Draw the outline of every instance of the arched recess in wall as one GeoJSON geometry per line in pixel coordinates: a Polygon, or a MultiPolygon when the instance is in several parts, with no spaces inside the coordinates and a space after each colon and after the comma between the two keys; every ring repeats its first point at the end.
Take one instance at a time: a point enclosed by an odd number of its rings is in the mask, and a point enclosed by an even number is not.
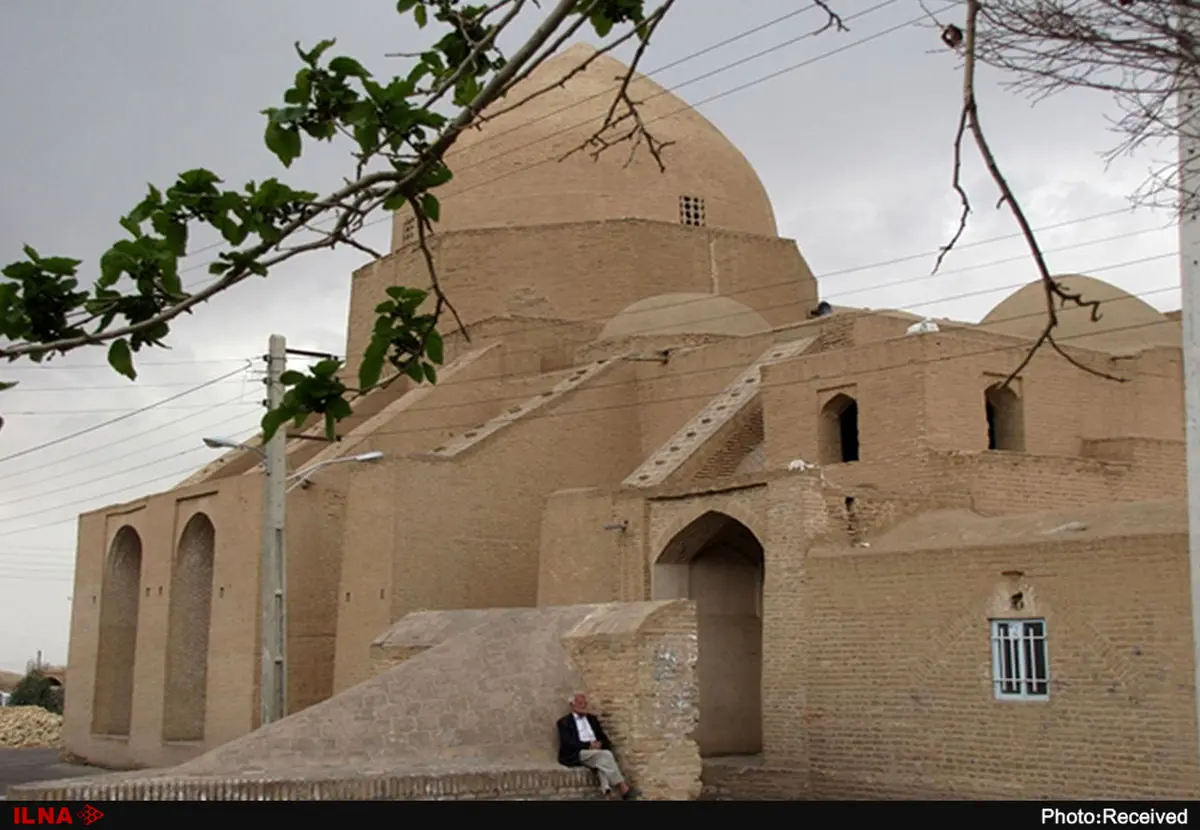
{"type": "Polygon", "coordinates": [[[1011,388],[994,384],[985,391],[985,411],[987,422],[989,450],[1014,451],[1025,451],[1025,442],[1022,400],[1011,388]]]}
{"type": "Polygon", "coordinates": [[[130,732],[133,704],[135,659],[137,646],[139,601],[142,564],[142,542],[136,530],[127,525],[120,528],[114,537],[107,555],[101,586],[99,637],[96,665],[92,728],[94,734],[127,736],[130,732]]]}
{"type": "Polygon", "coordinates": [[[189,519],[180,537],[172,571],[168,618],[167,659],[164,697],[163,741],[200,741],[204,740],[209,642],[212,617],[215,535],[214,523],[203,513],[197,513],[189,519]]]}
{"type": "Polygon", "coordinates": [[[839,393],[831,398],[822,408],[819,418],[819,447],[821,464],[833,464],[859,461],[858,405],[855,399],[843,393],[839,393]]]}
{"type": "Polygon", "coordinates": [[[757,754],[762,751],[762,595],[764,575],[763,547],[753,532],[739,521],[723,513],[710,511],[697,518],[670,540],[655,561],[652,583],[654,599],[689,598],[696,601],[698,628],[699,719],[695,736],[702,757],[757,754]]]}

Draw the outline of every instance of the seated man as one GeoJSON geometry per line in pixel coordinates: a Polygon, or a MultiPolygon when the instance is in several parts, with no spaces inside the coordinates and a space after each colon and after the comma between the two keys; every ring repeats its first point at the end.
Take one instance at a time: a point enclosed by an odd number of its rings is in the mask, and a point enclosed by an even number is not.
{"type": "Polygon", "coordinates": [[[601,789],[606,797],[611,797],[614,786],[624,800],[636,798],[637,792],[626,783],[613,754],[611,743],[595,715],[587,713],[588,701],[583,693],[573,695],[569,702],[572,712],[557,721],[559,740],[559,763],[569,767],[585,766],[596,771],[599,777],[601,789]]]}

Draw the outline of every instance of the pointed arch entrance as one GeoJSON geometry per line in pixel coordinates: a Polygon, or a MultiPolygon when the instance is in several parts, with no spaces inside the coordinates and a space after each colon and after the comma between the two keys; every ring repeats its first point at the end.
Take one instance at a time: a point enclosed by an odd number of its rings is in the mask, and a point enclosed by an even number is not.
{"type": "Polygon", "coordinates": [[[172,573],[168,625],[166,678],[164,686],[163,741],[200,741],[204,740],[207,697],[207,664],[212,613],[215,531],[212,521],[203,513],[197,513],[189,519],[180,537],[172,573]]]}
{"type": "Polygon", "coordinates": [[[125,524],[116,534],[109,549],[101,582],[99,634],[93,705],[92,733],[126,736],[130,733],[133,705],[135,658],[137,647],[139,599],[142,564],[142,541],[134,527],[125,524]]]}
{"type": "Polygon", "coordinates": [[[726,514],[711,510],[694,520],[667,543],[655,561],[652,584],[654,599],[689,598],[696,601],[698,628],[699,722],[694,736],[703,757],[758,754],[762,748],[762,597],[764,570],[763,547],[753,532],[739,521],[726,514]]]}

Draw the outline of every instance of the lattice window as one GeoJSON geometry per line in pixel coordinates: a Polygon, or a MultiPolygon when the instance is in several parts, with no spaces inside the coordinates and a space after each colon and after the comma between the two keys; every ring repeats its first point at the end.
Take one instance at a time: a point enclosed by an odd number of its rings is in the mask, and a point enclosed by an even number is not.
{"type": "Polygon", "coordinates": [[[1049,682],[1046,629],[1045,620],[992,620],[991,625],[993,680],[996,700],[1043,700],[1049,697],[1049,682]]]}
{"type": "Polygon", "coordinates": [[[404,220],[402,231],[401,245],[407,245],[417,242],[417,234],[416,221],[415,217],[409,217],[404,220]]]}
{"type": "Polygon", "coordinates": [[[704,198],[684,195],[680,197],[680,220],[682,224],[690,226],[705,226],[706,220],[704,198]]]}

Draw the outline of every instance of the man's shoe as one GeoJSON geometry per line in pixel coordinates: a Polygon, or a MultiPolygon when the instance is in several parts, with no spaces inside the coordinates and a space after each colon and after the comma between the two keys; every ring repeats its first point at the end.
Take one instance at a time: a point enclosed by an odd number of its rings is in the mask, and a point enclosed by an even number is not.
{"type": "Polygon", "coordinates": [[[622,794],[622,800],[635,800],[641,795],[640,791],[635,788],[629,788],[626,792],[622,794]]]}

